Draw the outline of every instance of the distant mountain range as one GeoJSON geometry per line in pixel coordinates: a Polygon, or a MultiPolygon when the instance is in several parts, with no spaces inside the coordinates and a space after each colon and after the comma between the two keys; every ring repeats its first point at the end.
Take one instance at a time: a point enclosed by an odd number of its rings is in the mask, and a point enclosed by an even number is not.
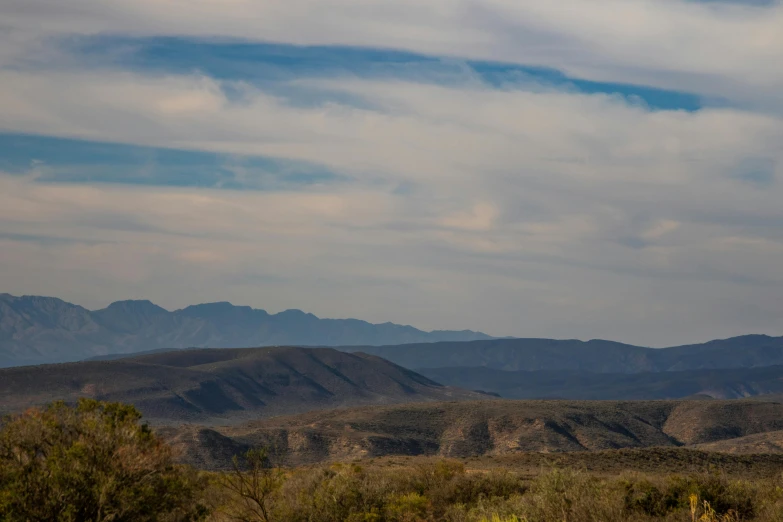
{"type": "Polygon", "coordinates": [[[701,395],[713,398],[734,398],[783,393],[783,337],[771,337],[763,335],[748,335],[699,344],[657,349],[640,347],[602,340],[502,339],[456,343],[446,342],[392,346],[341,347],[343,350],[369,353],[414,370],[442,384],[492,393],[511,399],[669,399],[701,395]]]}
{"type": "Polygon", "coordinates": [[[764,335],[748,335],[733,338],[667,348],[648,348],[602,340],[587,341],[543,339],[501,339],[466,342],[442,342],[396,346],[357,346],[341,348],[347,351],[359,351],[379,356],[407,368],[416,369],[479,367],[513,372],[520,371],[573,371],[622,374],[712,369],[748,368],[783,365],[783,337],[772,337],[764,335]]]}
{"type": "Polygon", "coordinates": [[[511,399],[644,400],[701,397],[719,399],[731,399],[773,394],[783,394],[783,366],[768,366],[755,368],[705,369],[678,371],[637,373],[598,373],[568,370],[510,371],[471,367],[423,369],[418,372],[439,383],[497,394],[502,397],[511,399]]]}
{"type": "Polygon", "coordinates": [[[148,301],[118,301],[101,310],[92,311],[53,297],[27,296],[18,297],[0,293],[0,367],[71,361],[112,354],[190,347],[232,348],[286,345],[312,346],[361,345],[381,345],[443,341],[463,341],[492,338],[482,333],[470,331],[440,331],[426,332],[412,327],[390,323],[374,324],[354,319],[322,319],[299,310],[289,310],[276,314],[245,306],[237,306],[224,302],[195,305],[171,312],[148,301]]]}

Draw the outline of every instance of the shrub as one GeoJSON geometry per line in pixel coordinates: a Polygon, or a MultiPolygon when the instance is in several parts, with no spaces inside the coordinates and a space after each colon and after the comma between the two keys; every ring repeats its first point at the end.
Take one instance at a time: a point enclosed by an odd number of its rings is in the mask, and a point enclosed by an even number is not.
{"type": "Polygon", "coordinates": [[[58,401],[44,409],[32,409],[23,414],[7,418],[0,433],[0,520],[53,521],[189,521],[205,518],[206,510],[198,500],[205,483],[191,470],[174,465],[170,449],[157,438],[146,425],[140,423],[141,414],[133,406],[82,399],[75,408],[58,401]]]}
{"type": "Polygon", "coordinates": [[[490,518],[483,518],[480,522],[523,522],[523,520],[513,515],[506,517],[502,517],[494,513],[490,518]]]}
{"type": "Polygon", "coordinates": [[[629,480],[622,482],[624,486],[625,492],[623,505],[625,510],[630,513],[638,513],[653,517],[660,517],[682,507],[682,502],[678,495],[672,494],[672,491],[660,488],[645,478],[638,481],[629,480]]]}
{"type": "Polygon", "coordinates": [[[753,518],[755,513],[754,500],[754,492],[748,483],[737,481],[730,481],[724,476],[713,474],[684,477],[674,475],[668,477],[657,485],[647,479],[623,481],[625,489],[624,507],[627,512],[638,513],[654,517],[663,517],[672,512],[693,509],[693,498],[698,499],[699,508],[718,517],[733,516],[744,520],[753,518]]]}
{"type": "Polygon", "coordinates": [[[521,514],[523,518],[535,522],[561,521],[568,522],[606,522],[627,520],[622,508],[622,500],[617,490],[598,478],[585,473],[556,469],[542,475],[533,482],[530,493],[522,496],[521,514]]]}
{"type": "Polygon", "coordinates": [[[427,518],[430,507],[430,502],[424,495],[414,492],[396,496],[391,498],[386,510],[388,515],[388,520],[398,522],[416,522],[427,518]]]}
{"type": "Polygon", "coordinates": [[[351,520],[366,522],[384,519],[384,512],[389,497],[406,492],[392,473],[378,471],[366,472],[363,468],[353,465],[336,464],[331,466],[312,469],[297,470],[287,479],[275,497],[273,515],[275,521],[296,522],[326,522],[351,520]]]}

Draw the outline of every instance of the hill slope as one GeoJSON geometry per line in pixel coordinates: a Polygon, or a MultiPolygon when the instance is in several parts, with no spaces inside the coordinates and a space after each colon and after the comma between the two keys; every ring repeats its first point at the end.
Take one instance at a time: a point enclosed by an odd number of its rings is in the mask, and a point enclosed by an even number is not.
{"type": "Polygon", "coordinates": [[[295,465],[332,460],[345,460],[393,455],[435,455],[457,457],[488,455],[501,456],[529,452],[553,453],[578,451],[597,451],[624,448],[673,447],[701,444],[783,429],[783,403],[757,401],[649,401],[627,402],[552,401],[474,401],[356,408],[266,419],[235,426],[210,429],[192,426],[166,430],[163,434],[183,450],[186,459],[203,466],[212,467],[228,464],[227,457],[248,447],[261,445],[273,448],[278,462],[295,465]]]}
{"type": "Polygon", "coordinates": [[[518,399],[541,399],[636,400],[673,399],[701,395],[707,397],[726,399],[747,397],[766,394],[783,393],[783,366],[710,370],[695,370],[629,374],[625,373],[596,373],[570,370],[506,371],[482,367],[437,368],[418,370],[421,374],[443,384],[496,393],[505,398],[518,399]]]}
{"type": "Polygon", "coordinates": [[[295,309],[271,315],[262,310],[222,303],[201,304],[170,312],[148,301],[119,301],[102,310],[92,311],[55,298],[32,296],[17,297],[0,293],[0,367],[81,360],[100,355],[146,351],[164,348],[211,347],[250,347],[280,345],[304,345],[321,346],[365,344],[374,345],[414,342],[453,341],[488,339],[486,335],[470,331],[447,331],[425,332],[412,327],[389,323],[375,324],[353,319],[322,319],[295,309]]]}
{"type": "Polygon", "coordinates": [[[700,450],[735,454],[756,455],[760,454],[773,455],[783,455],[783,431],[770,431],[772,432],[759,433],[746,436],[702,444],[697,446],[700,450]]]}
{"type": "Polygon", "coordinates": [[[402,402],[475,399],[485,397],[480,394],[442,386],[420,375],[373,356],[362,354],[349,354],[326,348],[272,347],[274,348],[191,350],[169,352],[113,361],[96,361],[0,369],[0,408],[7,411],[17,411],[26,407],[58,399],[72,401],[85,396],[106,400],[127,402],[137,405],[147,418],[160,422],[184,421],[199,422],[225,421],[365,404],[388,404],[402,402]]]}

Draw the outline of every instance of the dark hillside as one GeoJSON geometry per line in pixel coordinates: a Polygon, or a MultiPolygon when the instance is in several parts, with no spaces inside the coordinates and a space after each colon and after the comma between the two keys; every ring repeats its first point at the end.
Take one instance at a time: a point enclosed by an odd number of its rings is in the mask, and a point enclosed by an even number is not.
{"type": "Polygon", "coordinates": [[[253,349],[187,350],[161,353],[113,361],[96,361],[4,369],[0,371],[0,403],[5,411],[13,411],[58,399],[73,401],[82,396],[132,403],[138,406],[147,417],[159,421],[189,421],[206,422],[217,419],[232,419],[276,415],[365,404],[384,404],[451,399],[457,400],[487,397],[480,394],[442,386],[416,373],[371,355],[343,353],[332,349],[274,347],[253,349]]]}

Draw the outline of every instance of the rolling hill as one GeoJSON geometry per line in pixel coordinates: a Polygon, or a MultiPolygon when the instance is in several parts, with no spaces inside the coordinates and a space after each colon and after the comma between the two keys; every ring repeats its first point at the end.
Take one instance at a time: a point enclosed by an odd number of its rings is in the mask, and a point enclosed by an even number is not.
{"type": "Polygon", "coordinates": [[[0,293],[0,367],[75,361],[103,355],[188,347],[234,348],[282,345],[320,346],[400,344],[410,342],[455,341],[489,339],[487,335],[470,331],[443,331],[425,332],[412,327],[389,323],[374,324],[354,319],[323,319],[298,310],[289,310],[276,314],[223,302],[195,305],[171,312],[148,301],[118,301],[103,309],[94,311],[51,297],[27,296],[18,297],[0,293]]]}
{"type": "Polygon", "coordinates": [[[387,404],[407,402],[478,399],[487,395],[442,386],[420,375],[374,356],[363,354],[349,354],[326,348],[273,347],[250,349],[211,349],[168,352],[112,361],[95,361],[0,369],[0,409],[10,412],[57,400],[76,401],[80,396],[135,404],[147,418],[159,423],[200,422],[233,422],[243,419],[365,404],[387,404]]]}

